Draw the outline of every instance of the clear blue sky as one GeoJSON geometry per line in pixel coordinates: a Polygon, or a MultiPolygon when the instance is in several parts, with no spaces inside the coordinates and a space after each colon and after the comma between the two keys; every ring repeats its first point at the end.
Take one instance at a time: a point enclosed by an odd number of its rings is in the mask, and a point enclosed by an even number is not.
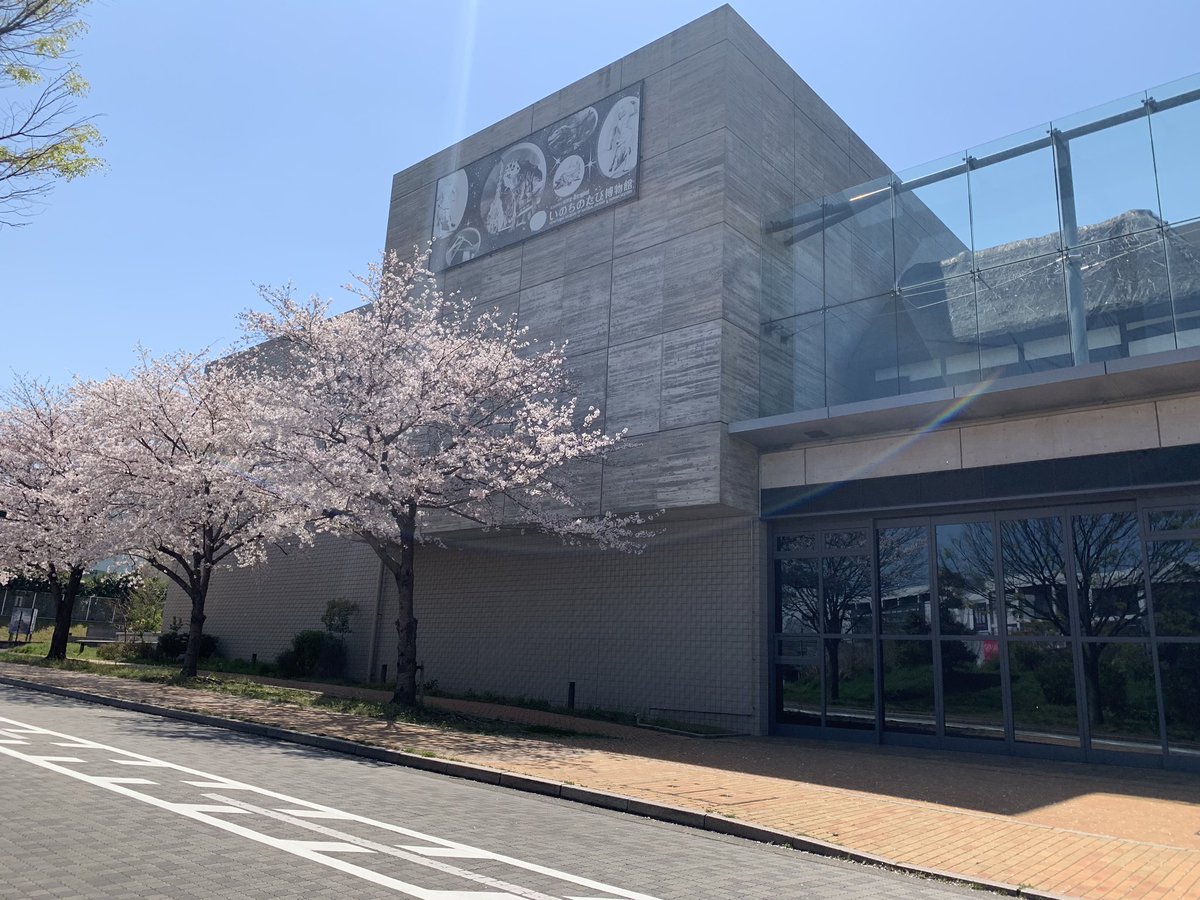
{"type": "MultiPolygon", "coordinates": [[[[382,249],[391,175],[714,8],[714,0],[618,0],[573,4],[524,0],[439,1],[330,0],[95,0],[85,14],[91,30],[78,46],[78,62],[94,86],[81,111],[99,114],[108,172],[56,187],[39,215],[21,229],[0,229],[0,389],[9,385],[13,371],[56,381],[127,371],[138,341],[156,352],[224,345],[237,335],[236,313],[256,303],[255,283],[294,283],[300,292],[332,295],[382,249]]],[[[1193,0],[1133,3],[1096,0],[901,3],[896,0],[743,0],[732,5],[887,162],[897,170],[1200,70],[1200,4],[1193,0]]]]}

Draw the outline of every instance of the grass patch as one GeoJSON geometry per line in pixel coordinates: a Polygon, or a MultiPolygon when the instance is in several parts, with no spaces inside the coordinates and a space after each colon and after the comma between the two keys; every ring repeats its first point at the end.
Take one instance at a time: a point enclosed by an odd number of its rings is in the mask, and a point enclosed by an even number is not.
{"type": "Polygon", "coordinates": [[[64,661],[52,661],[11,651],[0,652],[0,660],[26,665],[129,679],[147,683],[168,685],[287,705],[319,709],[366,718],[382,720],[390,725],[399,722],[479,734],[525,737],[598,737],[587,733],[539,725],[530,725],[474,717],[448,711],[426,708],[409,709],[387,702],[333,696],[313,691],[260,683],[237,677],[207,674],[192,678],[182,678],[176,666],[130,664],[117,666],[70,658],[64,661]]]}

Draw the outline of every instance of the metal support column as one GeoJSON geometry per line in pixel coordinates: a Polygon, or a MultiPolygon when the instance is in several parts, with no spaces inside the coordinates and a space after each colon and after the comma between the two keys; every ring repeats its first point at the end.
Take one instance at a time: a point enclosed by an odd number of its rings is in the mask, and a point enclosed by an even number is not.
{"type": "Polygon", "coordinates": [[[1078,228],[1069,141],[1061,132],[1054,130],[1052,134],[1055,157],[1058,196],[1062,219],[1062,238],[1066,268],[1067,307],[1071,348],[1074,366],[1089,363],[1085,301],[1079,250],[1078,228]]]}

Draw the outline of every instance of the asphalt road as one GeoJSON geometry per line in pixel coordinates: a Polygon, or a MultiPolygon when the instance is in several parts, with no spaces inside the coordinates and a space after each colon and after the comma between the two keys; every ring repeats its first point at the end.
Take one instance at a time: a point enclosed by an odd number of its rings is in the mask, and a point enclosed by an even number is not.
{"type": "Polygon", "coordinates": [[[241,898],[406,897],[453,900],[511,897],[571,900],[644,900],[648,898],[888,898],[981,896],[976,891],[519,792],[0,685],[0,898],[81,897],[241,898]]]}

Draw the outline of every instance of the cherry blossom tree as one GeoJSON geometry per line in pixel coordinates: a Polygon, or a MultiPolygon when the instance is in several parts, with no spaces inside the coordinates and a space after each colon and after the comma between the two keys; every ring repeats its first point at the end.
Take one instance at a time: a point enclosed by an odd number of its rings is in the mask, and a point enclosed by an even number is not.
{"type": "Polygon", "coordinates": [[[416,704],[417,623],[413,606],[415,544],[432,538],[426,526],[429,515],[455,516],[461,525],[494,527],[520,522],[522,526],[628,551],[640,550],[639,517],[580,517],[562,475],[565,466],[598,458],[618,441],[597,428],[599,411],[578,412],[570,392],[562,348],[530,346],[515,320],[502,320],[497,313],[472,311],[470,303],[442,294],[422,257],[404,262],[393,252],[350,287],[367,305],[330,319],[328,300],[297,301],[289,290],[262,289],[270,311],[246,313],[243,318],[248,338],[260,340],[255,367],[263,391],[261,441],[265,453],[281,468],[274,481],[291,489],[291,501],[307,508],[317,527],[369,545],[392,575],[399,595],[397,677],[393,703],[409,706],[416,704]]]}
{"type": "Polygon", "coordinates": [[[247,565],[262,561],[267,542],[296,535],[305,538],[301,520],[289,515],[277,492],[265,489],[263,460],[252,452],[251,435],[256,412],[246,380],[236,366],[211,361],[205,354],[178,354],[153,359],[146,353],[130,375],[79,385],[93,439],[95,470],[108,495],[128,549],[182,589],[191,603],[189,638],[181,674],[195,677],[205,616],[205,604],[213,571],[221,563],[247,565]]]}
{"type": "Polygon", "coordinates": [[[72,614],[80,583],[88,568],[119,550],[120,535],[108,511],[106,499],[96,488],[87,451],[88,435],[83,431],[78,403],[70,392],[38,382],[18,380],[6,399],[7,405],[0,413],[0,507],[6,514],[0,522],[0,563],[10,572],[42,577],[49,582],[55,608],[55,621],[48,659],[65,659],[72,614]]]}

